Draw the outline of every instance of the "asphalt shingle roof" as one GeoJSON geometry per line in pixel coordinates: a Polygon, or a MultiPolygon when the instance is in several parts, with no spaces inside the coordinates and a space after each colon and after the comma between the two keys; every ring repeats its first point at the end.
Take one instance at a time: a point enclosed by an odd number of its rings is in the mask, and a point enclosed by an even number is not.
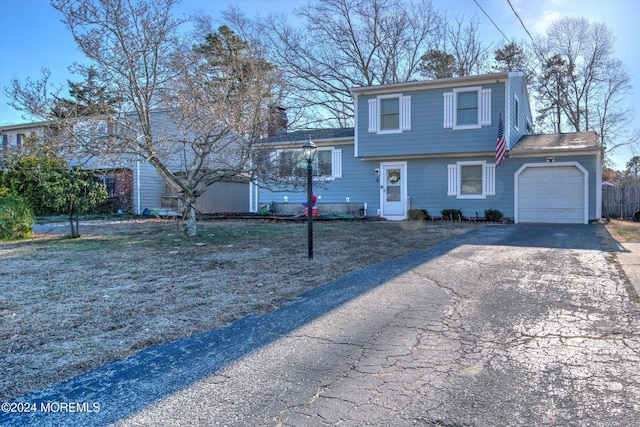
{"type": "Polygon", "coordinates": [[[328,139],[350,138],[354,138],[354,128],[330,128],[328,129],[321,129],[303,130],[285,133],[268,138],[260,141],[262,143],[286,143],[301,142],[305,141],[310,137],[312,141],[316,141],[328,139]]]}
{"type": "Polygon", "coordinates": [[[570,150],[575,151],[600,149],[602,146],[597,134],[594,132],[576,132],[574,133],[542,134],[532,135],[525,135],[511,148],[510,153],[520,153],[542,151],[559,151],[570,150]]]}

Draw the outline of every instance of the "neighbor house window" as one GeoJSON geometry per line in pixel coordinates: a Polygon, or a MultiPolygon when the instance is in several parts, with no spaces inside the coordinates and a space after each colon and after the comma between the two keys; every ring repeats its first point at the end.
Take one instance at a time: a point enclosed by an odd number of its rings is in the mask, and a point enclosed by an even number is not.
{"type": "Polygon", "coordinates": [[[21,152],[26,136],[25,134],[17,134],[16,139],[16,145],[18,152],[21,152]]]}
{"type": "Polygon", "coordinates": [[[489,196],[495,196],[495,164],[482,161],[463,161],[448,165],[448,196],[454,196],[460,199],[483,199],[489,196]]]}

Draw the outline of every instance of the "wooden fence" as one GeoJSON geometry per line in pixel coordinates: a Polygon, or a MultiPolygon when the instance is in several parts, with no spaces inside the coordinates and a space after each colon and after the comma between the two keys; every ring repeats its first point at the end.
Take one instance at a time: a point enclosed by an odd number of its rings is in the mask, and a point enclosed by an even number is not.
{"type": "Polygon", "coordinates": [[[625,219],[631,219],[636,211],[640,210],[640,184],[620,185],[612,185],[605,183],[602,188],[602,214],[604,218],[625,219]]]}

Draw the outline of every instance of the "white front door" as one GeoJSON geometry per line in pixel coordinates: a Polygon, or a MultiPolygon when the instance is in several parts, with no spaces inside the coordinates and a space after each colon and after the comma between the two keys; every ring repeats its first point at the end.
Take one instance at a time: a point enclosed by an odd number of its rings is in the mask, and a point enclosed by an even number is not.
{"type": "Polygon", "coordinates": [[[381,191],[381,217],[391,220],[401,220],[406,219],[406,212],[407,186],[406,171],[407,167],[406,162],[396,162],[392,163],[381,163],[381,177],[380,181],[381,191]]]}

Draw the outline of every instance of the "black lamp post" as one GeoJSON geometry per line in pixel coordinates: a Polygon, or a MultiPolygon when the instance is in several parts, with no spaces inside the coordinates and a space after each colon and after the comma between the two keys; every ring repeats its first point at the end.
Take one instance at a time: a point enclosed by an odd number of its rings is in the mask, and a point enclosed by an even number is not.
{"type": "Polygon", "coordinates": [[[313,259],[313,201],[312,178],[312,163],[316,148],[316,145],[311,140],[309,135],[307,143],[306,141],[302,147],[305,158],[307,162],[307,207],[308,229],[308,259],[313,259]]]}

